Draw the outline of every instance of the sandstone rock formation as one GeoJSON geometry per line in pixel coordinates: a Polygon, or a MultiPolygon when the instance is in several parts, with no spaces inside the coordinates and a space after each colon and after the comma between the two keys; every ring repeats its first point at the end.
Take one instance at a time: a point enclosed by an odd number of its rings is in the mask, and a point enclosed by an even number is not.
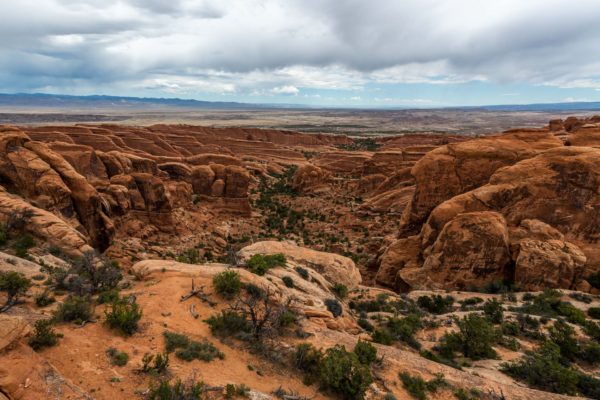
{"type": "MultiPolygon", "coordinates": [[[[470,285],[480,286],[493,280],[504,279],[514,282],[527,290],[536,290],[547,287],[575,288],[592,272],[600,269],[600,260],[597,248],[597,216],[595,210],[600,200],[596,189],[600,178],[600,151],[587,147],[561,147],[552,148],[507,167],[497,169],[488,180],[479,187],[445,200],[434,208],[415,239],[401,239],[400,243],[393,245],[381,258],[382,269],[378,275],[379,283],[403,288],[410,287],[466,288],[470,285]],[[471,267],[482,270],[464,280],[461,274],[472,272],[471,267]],[[410,262],[405,261],[406,255],[410,256],[410,262]],[[402,248],[401,243],[411,248],[402,248]]],[[[437,198],[439,189],[433,188],[433,194],[426,192],[412,199],[416,204],[420,200],[437,198]]],[[[477,145],[477,140],[473,142],[460,144],[474,149],[477,145]]],[[[442,187],[445,180],[437,183],[442,187]]]]}
{"type": "Polygon", "coordinates": [[[239,253],[240,259],[247,259],[255,254],[283,254],[286,258],[302,265],[308,266],[318,272],[331,283],[341,283],[345,285],[350,289],[355,288],[361,283],[361,276],[353,261],[346,257],[331,253],[326,253],[300,247],[293,243],[288,242],[267,241],[263,242],[258,242],[242,249],[239,253]]]}

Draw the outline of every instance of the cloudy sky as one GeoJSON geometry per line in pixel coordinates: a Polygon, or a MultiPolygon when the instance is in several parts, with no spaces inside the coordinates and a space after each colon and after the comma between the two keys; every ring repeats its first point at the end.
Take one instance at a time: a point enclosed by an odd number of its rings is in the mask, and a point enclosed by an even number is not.
{"type": "Polygon", "coordinates": [[[208,100],[326,105],[437,107],[441,106],[576,101],[600,101],[600,0],[161,0],[0,0],[0,92],[34,92],[192,98],[208,100]]]}

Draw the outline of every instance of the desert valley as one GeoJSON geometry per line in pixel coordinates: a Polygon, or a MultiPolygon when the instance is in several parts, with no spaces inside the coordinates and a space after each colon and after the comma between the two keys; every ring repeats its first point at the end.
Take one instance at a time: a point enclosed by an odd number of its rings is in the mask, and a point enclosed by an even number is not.
{"type": "Polygon", "coordinates": [[[4,125],[0,130],[0,399],[106,399],[127,398],[178,399],[247,397],[253,399],[560,399],[575,395],[600,399],[600,321],[600,253],[599,249],[600,117],[559,118],[537,128],[518,128],[476,138],[462,134],[411,134],[361,137],[268,129],[157,124],[145,126],[109,124],[40,125],[4,125]]]}

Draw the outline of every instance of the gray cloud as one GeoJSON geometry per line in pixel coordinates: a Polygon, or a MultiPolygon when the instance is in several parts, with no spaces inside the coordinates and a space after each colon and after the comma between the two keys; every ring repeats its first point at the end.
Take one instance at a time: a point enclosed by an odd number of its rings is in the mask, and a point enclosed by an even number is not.
{"type": "Polygon", "coordinates": [[[87,87],[136,87],[178,92],[188,91],[297,93],[293,88],[357,88],[368,82],[423,82],[444,83],[474,80],[579,87],[600,87],[600,3],[594,0],[580,0],[576,3],[564,0],[499,0],[492,2],[469,0],[370,0],[240,0],[220,1],[169,0],[22,0],[0,3],[3,22],[0,26],[0,86],[6,90],[87,87]]]}

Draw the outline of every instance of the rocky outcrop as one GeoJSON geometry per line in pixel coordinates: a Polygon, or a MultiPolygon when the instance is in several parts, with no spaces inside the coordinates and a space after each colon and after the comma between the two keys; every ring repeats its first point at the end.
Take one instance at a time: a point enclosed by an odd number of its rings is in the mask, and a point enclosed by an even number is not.
{"type": "Polygon", "coordinates": [[[299,264],[307,266],[321,274],[325,278],[332,284],[339,283],[346,285],[349,289],[356,288],[361,282],[361,276],[359,271],[352,260],[346,257],[331,253],[327,253],[301,247],[291,242],[264,241],[255,243],[240,250],[239,255],[240,259],[247,259],[256,254],[283,254],[286,258],[299,264]]]}
{"type": "Polygon", "coordinates": [[[299,167],[294,174],[292,180],[292,187],[300,193],[317,193],[320,191],[326,190],[331,177],[330,173],[312,164],[304,164],[299,167]]]}
{"type": "Polygon", "coordinates": [[[596,212],[600,202],[600,195],[597,189],[600,183],[600,150],[586,147],[561,147],[547,150],[536,156],[496,171],[485,185],[445,201],[433,210],[420,232],[418,241],[411,241],[412,253],[417,252],[423,261],[423,265],[408,271],[402,266],[404,261],[393,253],[383,256],[388,276],[393,276],[391,265],[395,265],[400,276],[411,287],[424,285],[418,281],[426,275],[432,287],[455,288],[458,283],[468,285],[468,281],[460,282],[448,274],[455,268],[453,261],[446,263],[449,251],[458,256],[466,267],[476,261],[486,272],[483,280],[474,276],[471,283],[480,284],[485,280],[506,277],[521,285],[525,290],[537,290],[543,287],[575,288],[590,273],[600,269],[600,256],[597,246],[600,213],[596,212]],[[470,218],[495,215],[506,223],[479,223],[474,226],[464,226],[470,218]],[[485,269],[492,264],[497,268],[485,269]]]}
{"type": "Polygon", "coordinates": [[[478,288],[492,282],[509,278],[510,265],[509,240],[508,229],[504,217],[496,212],[483,211],[459,214],[443,227],[432,246],[424,250],[422,256],[424,260],[422,267],[418,268],[405,268],[399,271],[399,275],[405,283],[413,289],[432,288],[438,289],[453,288],[459,289],[478,288]]]}
{"type": "Polygon", "coordinates": [[[88,244],[85,236],[63,220],[51,212],[35,207],[28,203],[18,196],[10,194],[0,187],[0,222],[5,222],[12,213],[19,212],[26,215],[32,215],[25,225],[25,229],[32,234],[42,239],[51,245],[58,247],[66,254],[74,258],[81,257],[84,253],[93,250],[88,244]]]}
{"type": "Polygon", "coordinates": [[[403,233],[408,234],[416,233],[427,218],[430,212],[439,204],[459,194],[476,188],[487,183],[490,177],[499,168],[514,164],[518,161],[532,157],[548,149],[562,146],[562,142],[553,135],[544,130],[521,130],[510,132],[499,136],[446,145],[430,152],[417,162],[411,171],[416,181],[416,186],[414,194],[401,219],[401,229],[403,233]]]}

